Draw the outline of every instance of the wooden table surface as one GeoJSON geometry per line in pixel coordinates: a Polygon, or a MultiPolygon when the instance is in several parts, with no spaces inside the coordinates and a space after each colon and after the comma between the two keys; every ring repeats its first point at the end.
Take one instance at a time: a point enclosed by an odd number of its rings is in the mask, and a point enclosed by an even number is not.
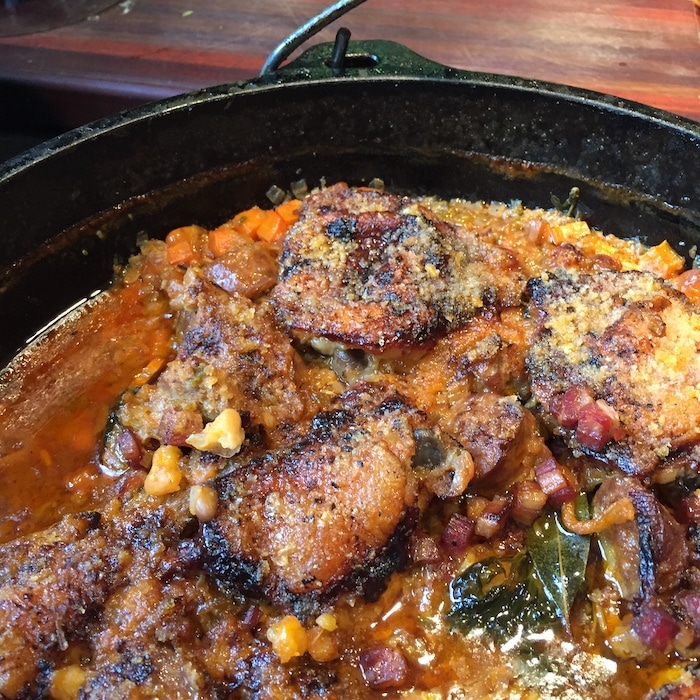
{"type": "MultiPolygon", "coordinates": [[[[368,0],[313,38],[311,43],[332,40],[339,26],[348,26],[354,39],[386,39],[400,42],[426,57],[457,68],[547,80],[605,92],[651,105],[700,121],[700,49],[698,20],[691,0],[578,0],[573,3],[533,0],[368,0]]],[[[55,131],[70,128],[132,105],[207,86],[246,79],[257,74],[268,55],[283,38],[330,3],[319,0],[123,0],[96,16],[73,25],[38,33],[0,39],[0,115],[17,123],[47,125],[55,131]]]]}

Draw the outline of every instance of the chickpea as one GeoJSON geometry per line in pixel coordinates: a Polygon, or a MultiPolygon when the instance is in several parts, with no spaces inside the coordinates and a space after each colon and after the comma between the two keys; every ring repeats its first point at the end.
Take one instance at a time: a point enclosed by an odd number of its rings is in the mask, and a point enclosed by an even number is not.
{"type": "Polygon", "coordinates": [[[160,447],[154,452],[151,467],[144,483],[144,489],[149,495],[158,496],[178,492],[182,474],[180,464],[181,452],[179,448],[175,446],[166,445],[160,447]]]}
{"type": "Polygon", "coordinates": [[[191,514],[197,517],[200,522],[209,522],[215,517],[218,504],[218,493],[214,488],[203,485],[195,485],[190,488],[189,509],[191,514]]]}
{"type": "Polygon", "coordinates": [[[272,644],[273,649],[280,659],[282,663],[287,663],[294,657],[301,656],[307,651],[308,641],[307,631],[296,617],[292,615],[286,615],[277,622],[271,624],[267,631],[267,638],[272,644]]]}

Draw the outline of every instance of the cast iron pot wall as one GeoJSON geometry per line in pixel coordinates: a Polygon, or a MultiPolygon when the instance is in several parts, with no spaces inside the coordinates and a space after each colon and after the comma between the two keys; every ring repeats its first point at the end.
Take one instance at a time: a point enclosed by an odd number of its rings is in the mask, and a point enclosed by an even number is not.
{"type": "MultiPolygon", "coordinates": [[[[583,213],[593,225],[627,236],[640,236],[652,242],[665,238],[689,246],[700,241],[700,176],[700,124],[590,92],[515,79],[462,73],[417,59],[419,77],[373,76],[307,80],[325,47],[315,47],[289,70],[270,79],[219,87],[157,103],[69,133],[9,163],[0,173],[0,203],[3,223],[0,256],[0,364],[8,360],[30,335],[72,303],[109,283],[115,265],[135,250],[139,235],[162,236],[171,228],[190,223],[212,226],[244,207],[265,203],[265,192],[272,183],[283,187],[303,176],[310,185],[341,180],[359,184],[380,176],[392,190],[499,200],[521,199],[526,205],[551,207],[552,194],[564,200],[573,185],[580,187],[583,213]]],[[[374,54],[398,49],[372,43],[374,54]]]]}

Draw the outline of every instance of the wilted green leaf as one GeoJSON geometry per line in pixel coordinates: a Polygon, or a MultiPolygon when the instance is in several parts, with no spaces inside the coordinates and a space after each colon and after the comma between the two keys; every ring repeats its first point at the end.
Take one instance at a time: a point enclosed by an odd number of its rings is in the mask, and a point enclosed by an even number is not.
{"type": "Polygon", "coordinates": [[[556,607],[568,627],[571,608],[575,598],[585,579],[585,571],[590,549],[590,538],[567,531],[562,525],[556,512],[548,511],[534,522],[527,535],[527,548],[538,576],[549,599],[556,607]]]}
{"type": "Polygon", "coordinates": [[[455,627],[468,631],[476,629],[484,630],[497,640],[504,641],[520,633],[537,632],[558,624],[558,615],[552,604],[548,601],[536,576],[529,556],[523,551],[511,560],[501,561],[491,558],[475,563],[451,582],[450,589],[451,608],[447,617],[455,627]]]}

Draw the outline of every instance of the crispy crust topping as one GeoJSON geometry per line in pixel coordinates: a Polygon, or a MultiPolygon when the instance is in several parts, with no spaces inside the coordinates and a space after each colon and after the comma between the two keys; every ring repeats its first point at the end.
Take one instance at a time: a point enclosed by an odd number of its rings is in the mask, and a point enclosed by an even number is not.
{"type": "MultiPolygon", "coordinates": [[[[647,474],[670,458],[681,456],[696,462],[695,451],[700,438],[700,315],[686,297],[649,273],[608,271],[591,274],[560,271],[531,281],[531,312],[539,316],[539,326],[527,360],[533,393],[545,413],[556,419],[558,403],[570,387],[583,387],[602,410],[609,407],[619,420],[618,435],[594,452],[618,465],[629,474],[647,474]]],[[[578,431],[571,431],[562,426],[562,432],[573,447],[590,452],[578,431]]]]}
{"type": "Polygon", "coordinates": [[[315,193],[307,199],[298,222],[286,236],[281,257],[280,281],[272,295],[280,320],[293,334],[304,339],[320,337],[371,350],[402,348],[428,344],[451,329],[462,326],[482,308],[517,303],[518,291],[512,280],[506,284],[497,270],[516,266],[513,258],[504,250],[477,240],[464,229],[440,220],[427,209],[407,198],[372,190],[352,189],[340,185],[315,193]]]}

